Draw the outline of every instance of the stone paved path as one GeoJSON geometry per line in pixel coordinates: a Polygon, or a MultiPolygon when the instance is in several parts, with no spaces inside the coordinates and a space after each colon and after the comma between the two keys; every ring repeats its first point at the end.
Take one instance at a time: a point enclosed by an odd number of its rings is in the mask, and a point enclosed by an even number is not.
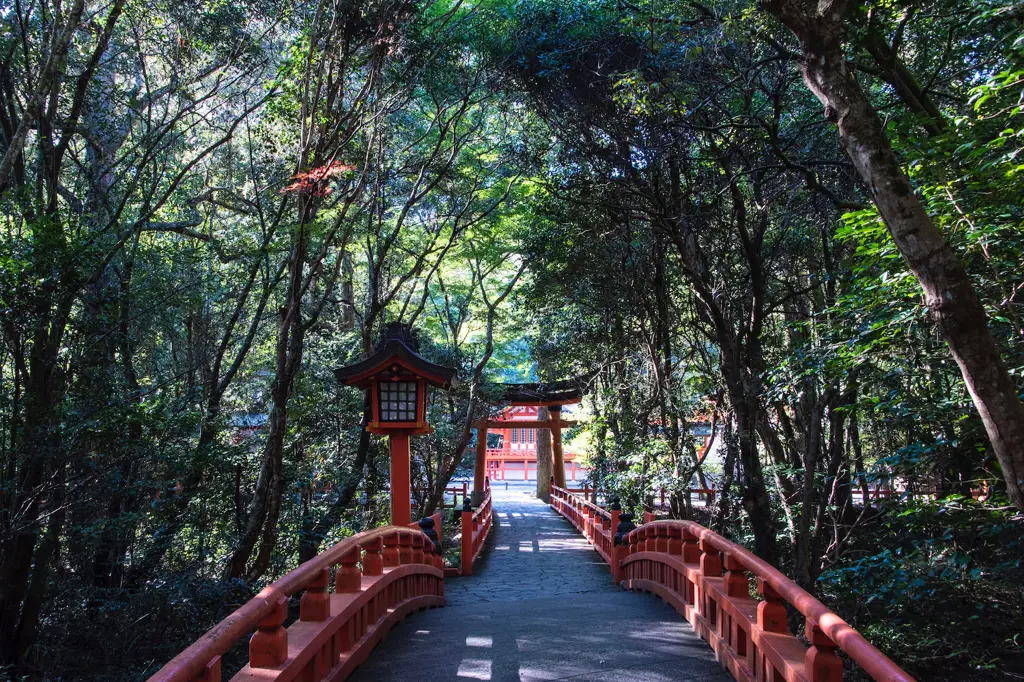
{"type": "Polygon", "coordinates": [[[732,678],[718,665],[710,649],[671,608],[652,595],[625,592],[612,585],[607,566],[570,524],[532,496],[532,486],[499,484],[493,491],[497,523],[486,558],[474,568],[475,576],[446,580],[447,607],[415,614],[397,627],[350,679],[356,682],[462,680],[539,681],[571,679],[576,682],[730,682],[732,678]]]}

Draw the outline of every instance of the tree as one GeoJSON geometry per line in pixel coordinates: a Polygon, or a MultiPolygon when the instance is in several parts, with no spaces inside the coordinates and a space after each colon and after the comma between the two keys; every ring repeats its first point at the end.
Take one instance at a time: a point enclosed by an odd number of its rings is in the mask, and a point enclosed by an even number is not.
{"type": "Polygon", "coordinates": [[[1024,510],[1024,405],[988,327],[988,317],[959,257],[936,227],[902,169],[886,135],[880,117],[847,66],[843,42],[849,3],[839,0],[812,5],[795,0],[769,0],[763,7],[791,30],[799,42],[803,53],[803,76],[808,87],[824,104],[826,118],[837,125],[840,139],[869,191],[895,244],[923,288],[929,310],[946,341],[975,403],[1002,469],[1008,495],[1016,508],[1024,510]]]}

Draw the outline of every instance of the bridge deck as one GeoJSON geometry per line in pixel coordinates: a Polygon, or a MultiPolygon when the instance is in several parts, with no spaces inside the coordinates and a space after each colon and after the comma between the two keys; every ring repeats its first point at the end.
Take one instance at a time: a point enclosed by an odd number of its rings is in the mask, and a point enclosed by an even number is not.
{"type": "Polygon", "coordinates": [[[567,522],[531,496],[532,486],[495,484],[492,491],[498,528],[487,557],[475,567],[475,576],[446,580],[447,607],[414,615],[399,625],[350,679],[356,682],[462,680],[530,681],[559,680],[621,682],[727,682],[733,679],[717,664],[711,650],[672,609],[652,595],[623,592],[612,585],[607,566],[567,522]]]}

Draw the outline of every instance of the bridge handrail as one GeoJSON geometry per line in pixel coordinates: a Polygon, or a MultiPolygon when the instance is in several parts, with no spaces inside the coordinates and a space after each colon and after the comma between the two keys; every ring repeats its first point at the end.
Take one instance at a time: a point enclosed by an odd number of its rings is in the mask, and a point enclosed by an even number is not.
{"type": "Polygon", "coordinates": [[[582,498],[576,493],[583,492],[579,489],[563,488],[554,485],[551,487],[552,495],[558,499],[567,499],[572,498],[579,508],[589,510],[596,516],[610,520],[611,518],[611,512],[596,504],[587,500],[585,494],[582,498]]]}
{"type": "Polygon", "coordinates": [[[467,576],[472,575],[473,567],[483,549],[484,544],[493,524],[493,506],[490,486],[484,490],[484,495],[476,511],[462,511],[462,551],[460,571],[460,575],[467,576]]]}
{"type": "Polygon", "coordinates": [[[763,667],[766,661],[786,668],[785,681],[808,680],[815,682],[841,679],[842,663],[832,650],[839,647],[866,673],[879,682],[914,682],[913,678],[869,642],[841,618],[767,562],[711,530],[691,521],[653,520],[617,537],[620,512],[610,512],[614,522],[606,529],[597,523],[587,503],[564,489],[553,486],[550,505],[583,533],[611,567],[613,581],[628,588],[656,592],[693,624],[695,629],[715,650],[720,660],[739,679],[770,679],[763,667]],[[806,620],[806,634],[811,645],[802,661],[793,660],[796,651],[807,647],[789,632],[784,601],[790,603],[806,620]],[[750,599],[750,584],[746,572],[754,576],[763,602],[750,599]],[[755,661],[761,645],[762,662],[755,661]],[[718,601],[729,601],[728,610],[718,601]],[[756,604],[756,618],[749,615],[756,604]],[[757,628],[757,642],[751,631],[757,628]]]}
{"type": "Polygon", "coordinates": [[[556,511],[569,520],[588,540],[607,563],[611,564],[614,547],[614,535],[618,522],[619,510],[607,510],[572,493],[568,489],[553,485],[551,487],[550,504],[556,511]]]}
{"type": "Polygon", "coordinates": [[[415,564],[415,551],[422,552],[423,563],[435,570],[436,576],[442,581],[440,599],[443,604],[443,584],[442,561],[433,544],[421,531],[399,526],[387,526],[355,534],[339,542],[262,589],[258,594],[213,627],[149,678],[148,682],[192,682],[196,680],[211,681],[220,679],[220,657],[248,632],[256,631],[250,643],[250,659],[253,667],[271,668],[283,664],[284,660],[272,661],[270,665],[262,665],[263,661],[252,662],[258,653],[278,658],[282,648],[287,656],[287,633],[282,626],[287,614],[287,599],[301,591],[307,590],[302,599],[300,621],[325,620],[330,614],[328,589],[330,568],[339,564],[349,568],[349,574],[342,576],[342,570],[338,571],[336,592],[346,587],[348,592],[357,592],[367,587],[362,576],[379,576],[384,574],[384,568],[415,564]],[[376,561],[363,558],[363,571],[355,566],[363,549],[375,553],[376,561]],[[325,601],[327,616],[322,615],[325,601]]]}
{"type": "MultiPolygon", "coordinates": [[[[849,624],[776,568],[745,549],[696,522],[685,520],[659,520],[638,527],[623,538],[622,543],[627,546],[623,560],[632,555],[652,551],[671,555],[671,539],[676,535],[671,530],[678,529],[682,545],[679,552],[679,561],[686,562],[686,546],[689,540],[701,554],[699,563],[701,572],[708,577],[721,576],[723,563],[726,571],[723,582],[727,597],[749,597],[749,584],[743,572],[748,572],[757,579],[759,591],[766,600],[760,604],[772,604],[781,599],[792,605],[808,621],[807,634],[813,645],[825,649],[838,646],[866,673],[876,680],[913,682],[913,678],[869,642],[849,624]],[[812,634],[816,627],[827,640],[812,634]]],[[[780,611],[778,615],[785,624],[785,611],[780,611]]]]}

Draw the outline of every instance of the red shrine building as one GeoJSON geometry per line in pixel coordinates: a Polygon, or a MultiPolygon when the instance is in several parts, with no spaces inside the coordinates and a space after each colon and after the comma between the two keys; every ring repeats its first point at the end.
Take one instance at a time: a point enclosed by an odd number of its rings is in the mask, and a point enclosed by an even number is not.
{"type": "MultiPolygon", "coordinates": [[[[537,453],[536,446],[539,429],[533,428],[518,428],[513,426],[506,428],[491,426],[487,433],[486,466],[486,474],[491,481],[537,480],[537,453]]],[[[505,410],[497,419],[509,422],[538,420],[538,406],[514,406],[505,410]]],[[[588,472],[581,468],[577,461],[577,454],[565,450],[563,455],[566,481],[584,479],[588,472]]],[[[547,430],[540,432],[547,436],[547,430]]]]}

